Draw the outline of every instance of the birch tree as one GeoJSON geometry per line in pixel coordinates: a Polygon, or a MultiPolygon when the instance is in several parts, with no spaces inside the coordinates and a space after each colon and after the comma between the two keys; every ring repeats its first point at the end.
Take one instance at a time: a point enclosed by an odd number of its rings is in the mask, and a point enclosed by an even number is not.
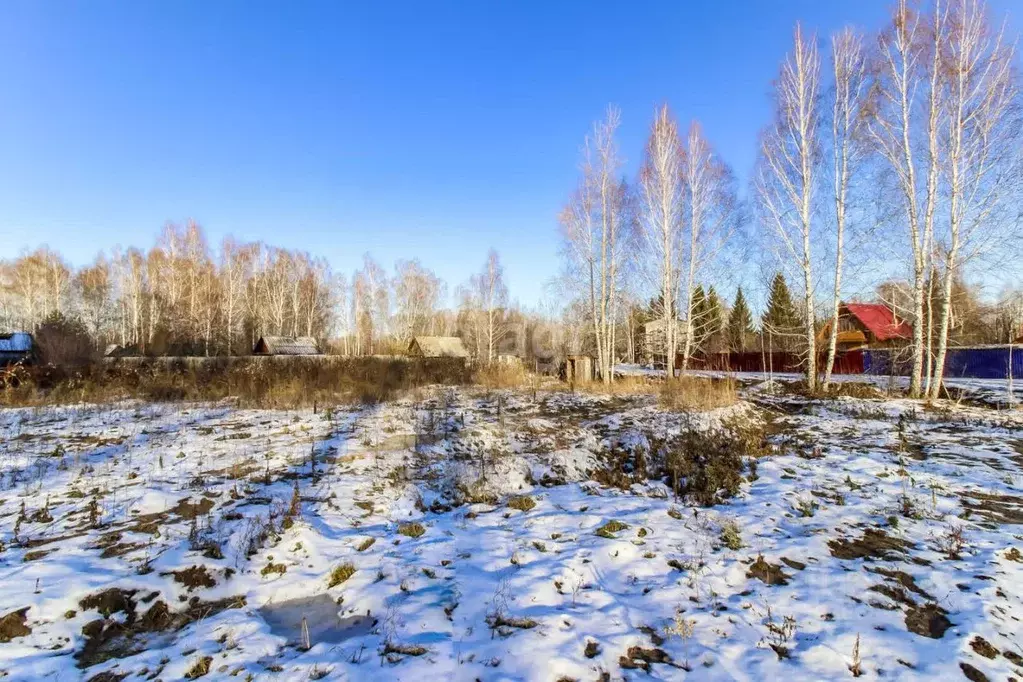
{"type": "Polygon", "coordinates": [[[681,245],[683,192],[682,185],[682,150],[677,123],[665,105],[657,110],[647,143],[639,180],[641,204],[639,226],[639,234],[644,253],[643,262],[645,266],[638,269],[652,282],[659,296],[655,298],[655,309],[650,312],[661,319],[666,359],[665,368],[667,378],[673,378],[677,344],[676,335],[678,308],[677,304],[679,261],[681,245]]]}
{"type": "Polygon", "coordinates": [[[717,154],[704,135],[699,122],[693,122],[690,126],[682,151],[682,169],[683,201],[682,218],[683,240],[682,257],[684,276],[682,296],[685,302],[685,314],[681,370],[685,370],[696,346],[693,341],[699,331],[711,323],[698,315],[696,293],[703,279],[713,276],[722,277],[724,273],[711,267],[719,263],[724,250],[730,243],[741,217],[734,176],[730,168],[717,154]]]}
{"type": "Polygon", "coordinates": [[[226,350],[228,355],[234,354],[235,336],[243,317],[241,313],[245,309],[246,283],[252,276],[251,270],[254,251],[252,247],[240,245],[232,237],[227,237],[221,242],[220,255],[220,285],[223,296],[224,327],[226,350]]]}
{"type": "Polygon", "coordinates": [[[80,301],[81,313],[88,330],[97,342],[100,338],[110,313],[109,309],[112,289],[109,263],[101,253],[96,258],[93,264],[78,271],[75,276],[75,288],[80,301]]]}
{"type": "Polygon", "coordinates": [[[801,27],[797,24],[792,52],[786,57],[774,87],[776,122],[763,134],[755,183],[762,217],[774,233],[782,262],[797,264],[795,270],[801,275],[803,292],[802,318],[806,357],[806,383],[811,392],[817,388],[817,367],[814,264],[813,241],[814,237],[813,206],[818,179],[819,149],[819,109],[820,61],[815,38],[805,39],[801,27]]]}
{"type": "Polygon", "coordinates": [[[831,131],[832,170],[835,230],[835,260],[833,292],[826,364],[823,388],[827,389],[830,383],[836,357],[839,314],[842,290],[849,194],[851,178],[862,158],[862,146],[863,103],[866,87],[866,66],[861,37],[847,27],[832,38],[831,53],[834,83],[832,104],[831,131]]]}
{"type": "Polygon", "coordinates": [[[912,363],[910,393],[915,397],[922,395],[925,356],[930,337],[925,310],[926,287],[930,268],[939,165],[938,130],[942,107],[938,65],[939,53],[937,46],[945,29],[941,0],[936,0],[933,14],[929,17],[911,9],[905,0],[899,0],[890,26],[878,38],[870,109],[866,124],[871,142],[894,176],[907,227],[912,275],[913,302],[912,317],[913,326],[912,363]],[[920,153],[924,156],[922,172],[918,167],[920,153]]]}
{"type": "Polygon", "coordinates": [[[440,300],[442,284],[439,278],[431,271],[423,267],[417,259],[409,261],[399,261],[396,266],[396,275],[393,286],[395,311],[394,333],[402,346],[407,346],[413,337],[426,333],[431,320],[440,300]]]}
{"type": "Polygon", "coordinates": [[[499,344],[508,333],[505,317],[508,304],[508,290],[504,280],[504,270],[496,250],[490,249],[481,272],[473,278],[473,285],[480,308],[483,335],[486,345],[486,355],[488,364],[493,363],[499,344]]]}
{"type": "Polygon", "coordinates": [[[619,177],[622,165],[614,136],[620,123],[620,111],[609,106],[605,120],[594,125],[592,134],[584,143],[581,185],[560,217],[566,247],[565,252],[573,282],[578,283],[588,300],[598,367],[602,381],[609,384],[612,380],[616,302],[619,294],[618,277],[624,252],[627,223],[625,216],[627,198],[626,187],[619,177]]]}
{"type": "Polygon", "coordinates": [[[938,47],[946,111],[939,140],[944,152],[944,178],[947,189],[947,228],[934,238],[942,250],[939,320],[936,337],[937,347],[928,397],[939,398],[949,335],[954,278],[963,261],[985,245],[1003,223],[998,212],[1010,194],[1006,191],[1016,183],[1020,120],[1016,115],[1017,82],[1013,64],[1015,57],[1014,46],[1004,43],[1002,33],[990,30],[984,4],[979,0],[954,0],[948,13],[947,28],[938,47]]]}

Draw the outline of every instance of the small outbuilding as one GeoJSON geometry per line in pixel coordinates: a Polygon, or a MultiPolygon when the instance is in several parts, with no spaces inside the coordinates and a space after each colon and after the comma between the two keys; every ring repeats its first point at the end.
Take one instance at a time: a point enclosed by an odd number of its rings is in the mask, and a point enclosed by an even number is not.
{"type": "Polygon", "coordinates": [[[322,354],[314,337],[265,336],[259,339],[253,349],[253,355],[292,356],[299,356],[318,355],[322,354]]]}
{"type": "Polygon", "coordinates": [[[469,359],[469,353],[465,348],[461,338],[457,337],[425,336],[421,336],[412,338],[408,350],[408,355],[412,357],[427,358],[454,358],[469,359]]]}
{"type": "Polygon", "coordinates": [[[34,343],[32,335],[26,332],[19,331],[0,334],[0,366],[29,360],[32,354],[34,343]]]}
{"type": "Polygon", "coordinates": [[[573,383],[583,383],[591,381],[595,378],[593,357],[586,355],[568,355],[565,360],[564,367],[564,378],[566,382],[573,383]]]}

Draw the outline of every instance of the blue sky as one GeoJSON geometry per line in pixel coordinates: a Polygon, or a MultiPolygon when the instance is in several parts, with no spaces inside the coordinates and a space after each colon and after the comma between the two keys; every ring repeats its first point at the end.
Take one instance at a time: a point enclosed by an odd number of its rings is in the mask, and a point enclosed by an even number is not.
{"type": "MultiPolygon", "coordinates": [[[[350,272],[368,250],[389,269],[398,258],[418,257],[454,287],[479,268],[490,245],[501,253],[512,295],[528,306],[540,298],[542,283],[559,270],[556,214],[575,183],[579,146],[590,125],[611,101],[622,108],[621,150],[634,170],[654,106],[667,101],[682,122],[696,118],[744,183],[753,164],[757,131],[770,117],[767,93],[797,18],[824,36],[847,23],[875,30],[886,18],[889,0],[681,2],[242,2],[154,1],[36,2],[14,0],[0,4],[0,258],[46,242],[78,265],[116,244],[148,247],[166,220],[198,219],[215,243],[226,233],[328,256],[337,271],[350,272]]],[[[993,9],[1006,9],[1012,0],[996,0],[993,9]]]]}

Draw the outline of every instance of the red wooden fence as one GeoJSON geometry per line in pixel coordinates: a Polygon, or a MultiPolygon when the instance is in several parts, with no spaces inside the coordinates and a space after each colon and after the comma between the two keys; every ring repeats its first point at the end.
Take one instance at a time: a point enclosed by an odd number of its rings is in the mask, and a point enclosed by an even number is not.
{"type": "MultiPolygon", "coordinates": [[[[750,352],[742,353],[717,353],[691,358],[689,364],[691,369],[739,372],[753,372],[798,373],[804,371],[803,357],[799,353],[783,352],[766,353],[750,352]]],[[[834,370],[834,374],[862,374],[864,370],[864,356],[862,351],[854,350],[837,353],[834,370]]],[[[828,356],[823,353],[818,356],[818,368],[822,372],[828,356]]],[[[676,362],[676,366],[681,366],[681,355],[676,362]]]]}

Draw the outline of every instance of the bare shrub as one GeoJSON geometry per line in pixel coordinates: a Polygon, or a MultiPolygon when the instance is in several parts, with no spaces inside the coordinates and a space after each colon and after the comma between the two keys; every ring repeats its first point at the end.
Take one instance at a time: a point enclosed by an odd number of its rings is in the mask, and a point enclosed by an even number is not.
{"type": "Polygon", "coordinates": [[[763,454],[766,441],[762,425],[730,423],[719,429],[701,430],[687,427],[677,438],[669,440],[661,446],[668,481],[675,493],[676,498],[685,497],[702,506],[711,506],[737,494],[744,479],[742,475],[745,468],[763,454]]]}
{"type": "Polygon", "coordinates": [[[80,366],[90,364],[98,358],[97,351],[84,324],[75,319],[69,318],[59,313],[53,313],[38,327],[34,337],[40,358],[45,363],[62,366],[80,366]]]}

